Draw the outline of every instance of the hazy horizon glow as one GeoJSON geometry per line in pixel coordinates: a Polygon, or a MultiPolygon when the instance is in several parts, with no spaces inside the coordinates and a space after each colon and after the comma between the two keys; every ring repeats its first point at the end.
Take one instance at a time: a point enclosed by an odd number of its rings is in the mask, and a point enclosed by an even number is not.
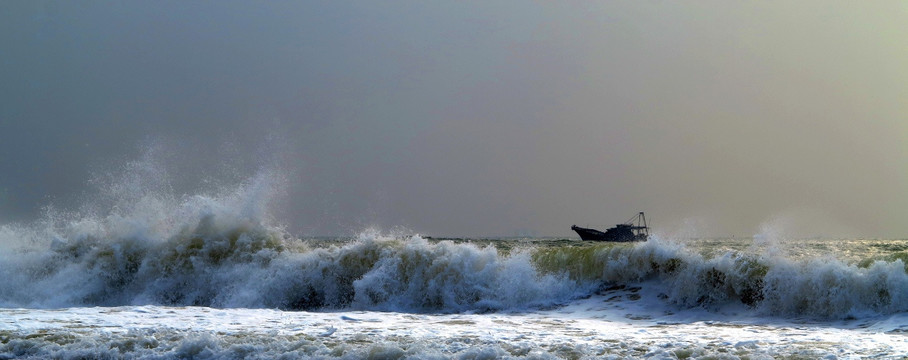
{"type": "Polygon", "coordinates": [[[287,192],[278,214],[293,233],[317,235],[350,234],[371,225],[387,229],[401,226],[423,234],[457,236],[533,234],[571,237],[570,224],[610,225],[645,210],[657,229],[667,234],[701,236],[758,234],[767,227],[781,227],[794,236],[908,237],[908,123],[908,6],[901,2],[613,2],[577,5],[520,2],[470,3],[205,2],[81,3],[38,1],[0,4],[0,181],[0,223],[33,219],[46,204],[78,204],[93,178],[140,157],[150,141],[160,146],[176,191],[191,193],[220,182],[236,182],[270,163],[287,171],[287,192]]]}

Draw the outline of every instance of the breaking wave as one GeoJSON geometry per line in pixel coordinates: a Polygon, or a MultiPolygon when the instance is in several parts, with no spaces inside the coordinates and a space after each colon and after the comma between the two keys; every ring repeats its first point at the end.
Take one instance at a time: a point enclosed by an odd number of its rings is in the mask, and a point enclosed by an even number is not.
{"type": "Polygon", "coordinates": [[[849,264],[831,257],[819,257],[795,260],[772,251],[766,255],[730,251],[711,257],[704,257],[689,250],[678,244],[657,239],[632,246],[602,246],[586,248],[549,249],[536,254],[540,267],[552,271],[566,268],[572,278],[588,282],[601,282],[606,285],[644,283],[658,287],[662,298],[680,307],[701,307],[713,309],[732,304],[741,304],[760,314],[826,319],[831,318],[857,318],[908,311],[908,277],[905,264],[897,255],[882,259],[869,259],[856,264],[849,264]]]}
{"type": "MultiPolygon", "coordinates": [[[[639,244],[515,248],[509,252],[468,243],[432,242],[417,236],[391,237],[370,231],[338,244],[322,246],[292,238],[281,229],[223,206],[225,199],[194,197],[179,203],[180,223],[165,225],[173,231],[168,235],[114,215],[103,220],[79,220],[41,246],[36,244],[5,253],[0,261],[0,305],[7,307],[50,307],[147,305],[275,308],[296,310],[349,309],[431,312],[490,311],[557,305],[576,298],[592,296],[610,286],[633,284],[656,287],[667,306],[716,308],[729,304],[742,304],[759,313],[824,318],[858,317],[908,311],[908,278],[901,258],[850,265],[829,257],[799,261],[730,252],[706,259],[677,244],[656,239],[639,244]]],[[[48,235],[37,231],[4,227],[4,237],[48,235]]]]}
{"type": "MultiPolygon", "coordinates": [[[[0,226],[0,307],[48,307],[146,305],[275,308],[294,310],[349,309],[427,312],[498,311],[559,305],[577,298],[594,296],[616,286],[638,284],[655,288],[662,306],[715,308],[739,303],[757,314],[823,318],[853,318],[908,311],[908,278],[903,257],[897,254],[851,264],[829,257],[794,259],[773,252],[759,253],[730,251],[707,257],[692,252],[680,243],[654,237],[650,242],[634,244],[527,246],[505,250],[468,243],[430,241],[419,236],[388,236],[369,230],[352,239],[331,243],[293,238],[268,215],[268,204],[284,181],[278,174],[265,171],[238,186],[206,195],[174,196],[163,186],[146,184],[156,176],[129,176],[117,186],[109,186],[112,204],[108,209],[70,213],[49,210],[43,220],[30,224],[0,226]]],[[[137,163],[129,173],[160,174],[159,167],[137,163]]]]}
{"type": "Polygon", "coordinates": [[[571,293],[573,285],[557,275],[540,275],[534,270],[527,252],[500,257],[495,248],[449,243],[431,244],[417,236],[407,239],[382,238],[370,232],[343,246],[316,248],[289,239],[279,231],[248,221],[224,225],[213,214],[204,214],[195,226],[186,227],[167,239],[150,239],[137,236],[109,240],[88,235],[59,241],[46,251],[20,253],[3,261],[2,301],[4,306],[55,307],[95,305],[106,306],[154,304],[226,307],[258,307],[291,309],[349,308],[418,311],[457,311],[479,309],[493,310],[549,304],[552,290],[571,293]]]}
{"type": "Polygon", "coordinates": [[[269,216],[268,205],[284,181],[278,173],[264,171],[238,186],[203,195],[175,196],[166,181],[166,172],[153,158],[129,164],[125,173],[100,182],[104,190],[98,198],[110,205],[105,211],[95,204],[75,213],[49,210],[43,219],[33,224],[0,226],[0,306],[49,308],[85,306],[152,305],[269,308],[300,310],[345,308],[414,311],[485,311],[547,305],[570,298],[578,287],[562,274],[540,274],[535,270],[528,250],[501,256],[493,246],[480,247],[469,244],[431,243],[420,237],[383,236],[374,231],[365,231],[356,238],[333,245],[293,238],[269,216]]]}

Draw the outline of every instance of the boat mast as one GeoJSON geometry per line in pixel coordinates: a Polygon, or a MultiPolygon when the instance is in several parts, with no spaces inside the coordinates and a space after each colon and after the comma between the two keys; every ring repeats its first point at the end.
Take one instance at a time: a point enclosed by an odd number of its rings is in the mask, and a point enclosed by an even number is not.
{"type": "Polygon", "coordinates": [[[633,231],[635,236],[646,237],[648,238],[648,228],[645,217],[644,212],[639,212],[639,213],[624,223],[630,226],[633,231]]]}

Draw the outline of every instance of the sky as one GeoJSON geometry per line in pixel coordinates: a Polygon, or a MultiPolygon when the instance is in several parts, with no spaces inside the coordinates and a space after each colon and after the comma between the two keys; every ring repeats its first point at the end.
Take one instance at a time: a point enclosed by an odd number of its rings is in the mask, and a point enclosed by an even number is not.
{"type": "Polygon", "coordinates": [[[284,2],[206,1],[109,2],[105,1],[4,1],[0,10],[0,224],[37,218],[47,206],[76,207],[92,190],[93,179],[159,148],[176,192],[192,194],[218,183],[238,182],[264,166],[279,167],[286,175],[286,195],[275,211],[291,232],[303,235],[350,235],[367,227],[398,228],[435,236],[573,236],[570,225],[611,226],[644,210],[655,230],[671,236],[747,236],[780,230],[795,236],[908,238],[908,5],[899,1],[773,1],[753,2],[695,1],[529,2],[505,1],[284,2]]]}

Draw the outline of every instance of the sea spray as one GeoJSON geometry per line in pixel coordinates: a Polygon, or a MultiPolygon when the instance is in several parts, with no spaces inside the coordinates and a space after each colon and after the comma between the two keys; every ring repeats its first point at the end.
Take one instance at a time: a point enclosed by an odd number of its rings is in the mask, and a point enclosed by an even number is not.
{"type": "MultiPolygon", "coordinates": [[[[229,307],[272,307],[301,310],[348,308],[414,311],[502,310],[549,304],[567,299],[574,291],[573,284],[556,275],[541,275],[535,270],[528,253],[519,251],[507,256],[500,256],[495,248],[448,242],[431,243],[417,236],[404,239],[362,237],[344,245],[325,248],[298,246],[288,251],[284,234],[258,225],[239,222],[229,227],[219,225],[212,214],[201,218],[196,226],[184,229],[163,242],[131,237],[111,240],[87,236],[59,243],[40,253],[32,253],[16,264],[20,268],[18,284],[2,294],[5,304],[41,307],[141,305],[145,304],[229,307]]],[[[6,261],[4,268],[14,265],[6,261]]]]}
{"type": "Polygon", "coordinates": [[[274,173],[263,172],[233,188],[223,188],[208,194],[175,196],[161,177],[165,173],[150,160],[129,165],[122,181],[103,188],[101,199],[112,206],[105,211],[96,206],[86,206],[79,212],[64,212],[49,208],[44,219],[33,224],[4,226],[1,233],[22,246],[3,245],[9,248],[0,261],[0,304],[7,307],[44,307],[150,305],[233,307],[265,307],[295,310],[339,309],[346,308],[441,312],[513,309],[555,302],[572,294],[571,284],[554,275],[538,275],[526,252],[500,256],[495,248],[447,242],[431,243],[417,236],[386,236],[368,230],[352,241],[326,246],[293,238],[270,219],[267,206],[276,183],[274,173]]]}
{"type": "MultiPolygon", "coordinates": [[[[596,293],[597,288],[634,284],[654,287],[666,302],[682,308],[697,307],[712,309],[735,303],[745,304],[752,312],[782,316],[825,318],[850,318],[907,311],[908,283],[902,260],[878,260],[862,268],[833,258],[792,259],[729,251],[707,258],[674,242],[656,240],[638,244],[601,244],[549,247],[517,246],[505,253],[490,245],[426,240],[419,236],[393,237],[367,232],[352,240],[325,245],[315,240],[297,240],[279,229],[245,218],[214,212],[200,212],[165,239],[151,238],[147,232],[62,232],[45,242],[45,247],[3,253],[1,260],[0,302],[5,306],[39,307],[153,305],[278,308],[292,310],[349,309],[425,312],[495,311],[549,306],[596,293]],[[107,238],[114,233],[121,237],[107,238]]],[[[4,236],[39,236],[42,232],[8,226],[3,229],[4,236]]]]}
{"type": "Polygon", "coordinates": [[[584,246],[547,248],[538,250],[534,255],[534,260],[540,270],[549,273],[565,272],[571,280],[584,284],[599,284],[600,289],[642,284],[655,288],[660,297],[680,308],[701,307],[711,311],[727,305],[742,304],[755,314],[816,319],[836,319],[857,318],[908,311],[908,279],[904,263],[898,254],[858,265],[827,256],[793,258],[777,246],[768,246],[760,253],[730,250],[716,253],[707,257],[691,250],[677,241],[667,241],[654,237],[650,242],[633,244],[613,244],[603,243],[584,246]]]}
{"type": "Polygon", "coordinates": [[[447,311],[516,309],[550,304],[568,299],[577,289],[561,275],[547,275],[539,274],[532,263],[530,254],[520,250],[503,257],[492,245],[480,248],[471,244],[457,244],[446,241],[432,244],[416,235],[402,245],[389,249],[374,268],[354,283],[356,305],[395,310],[442,310],[447,311]]]}
{"type": "MultiPolygon", "coordinates": [[[[491,245],[426,240],[417,235],[394,237],[366,231],[354,239],[328,244],[293,238],[281,229],[233,211],[225,211],[221,202],[190,197],[196,217],[183,217],[181,226],[171,226],[173,233],[163,239],[152,236],[145,225],[134,231],[123,231],[123,216],[74,221],[71,229],[54,233],[42,248],[34,246],[3,254],[0,301],[5,306],[41,307],[151,305],[275,308],[294,310],[349,309],[424,312],[499,311],[548,306],[595,294],[597,288],[642,284],[653,287],[663,300],[682,308],[699,307],[712,309],[739,302],[757,313],[796,317],[847,318],[908,311],[908,281],[902,260],[878,260],[862,268],[830,257],[801,259],[728,251],[707,258],[676,241],[653,240],[636,244],[584,244],[552,247],[518,246],[504,252],[491,245]]],[[[2,236],[51,236],[32,228],[4,226],[2,236]]]]}
{"type": "Polygon", "coordinates": [[[478,242],[429,240],[417,235],[365,231],[352,239],[300,239],[289,234],[270,214],[270,204],[288,180],[278,171],[263,170],[241,183],[191,195],[174,195],[163,166],[150,157],[127,165],[121,174],[100,177],[98,201],[69,212],[48,206],[44,217],[32,223],[0,225],[0,306],[43,308],[140,305],[199,306],[226,308],[275,308],[289,310],[374,310],[425,313],[515,311],[556,306],[581,298],[589,298],[623,286],[646,287],[646,303],[669,311],[697,307],[712,311],[728,305],[742,305],[753,314],[796,318],[837,319],[858,318],[908,311],[908,277],[905,272],[904,244],[894,242],[872,243],[855,242],[864,260],[854,261],[808,251],[789,251],[794,245],[814,249],[816,244],[786,240],[769,226],[757,239],[715,240],[706,251],[690,240],[652,236],[650,241],[630,244],[591,243],[560,239],[549,241],[490,239],[478,242]]]}
{"type": "Polygon", "coordinates": [[[165,167],[153,147],[138,161],[128,163],[118,172],[100,174],[93,182],[100,193],[76,211],[62,211],[50,206],[42,219],[31,224],[3,226],[0,233],[6,240],[0,263],[0,305],[10,307],[56,308],[60,307],[146,305],[270,308],[293,310],[368,309],[425,312],[491,311],[550,305],[577,295],[576,285],[559,274],[542,274],[537,271],[528,248],[502,254],[492,246],[482,247],[467,243],[430,242],[416,235],[383,235],[375,231],[364,231],[355,240],[329,243],[293,238],[271,218],[269,204],[287,180],[278,172],[264,170],[237,185],[191,195],[175,195],[165,167]]]}
{"type": "Polygon", "coordinates": [[[798,263],[777,262],[770,267],[766,276],[765,299],[761,304],[762,310],[791,315],[801,315],[824,318],[858,318],[880,314],[888,314],[908,311],[908,277],[905,272],[904,264],[900,259],[890,262],[878,261],[866,268],[860,268],[852,264],[846,264],[836,259],[820,258],[798,263]]]}

